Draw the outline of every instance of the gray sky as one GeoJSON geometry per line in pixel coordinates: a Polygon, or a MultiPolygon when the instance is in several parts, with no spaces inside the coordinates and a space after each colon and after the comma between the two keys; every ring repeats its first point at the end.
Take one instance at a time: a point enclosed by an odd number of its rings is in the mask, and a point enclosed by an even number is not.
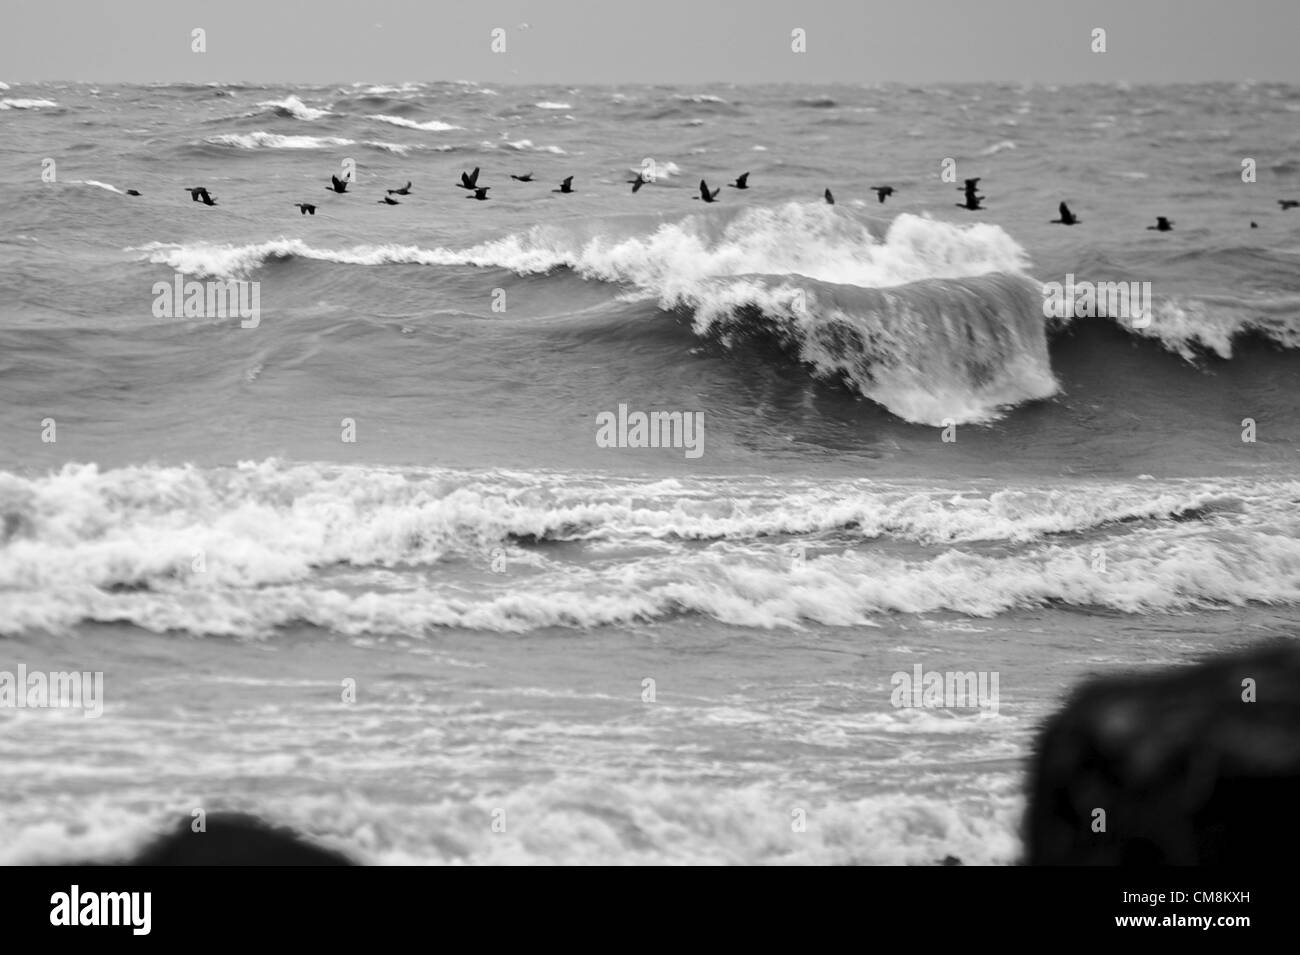
{"type": "Polygon", "coordinates": [[[173,81],[335,82],[470,79],[488,83],[701,83],[710,81],[925,82],[1004,80],[1037,82],[1255,80],[1300,81],[1300,60],[1294,49],[1300,25],[1300,0],[725,0],[220,0],[27,0],[6,4],[0,38],[0,80],[173,81]],[[1106,28],[1108,52],[1098,55],[1090,50],[1092,28],[1106,28]],[[207,31],[207,53],[190,52],[192,28],[207,31]],[[791,53],[791,29],[806,30],[807,52],[791,53]],[[505,28],[507,52],[491,53],[491,30],[505,28]]]}

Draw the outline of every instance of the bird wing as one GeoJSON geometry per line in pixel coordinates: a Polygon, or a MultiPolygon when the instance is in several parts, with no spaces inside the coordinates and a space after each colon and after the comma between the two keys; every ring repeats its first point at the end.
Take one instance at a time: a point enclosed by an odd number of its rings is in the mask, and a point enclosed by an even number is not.
{"type": "Polygon", "coordinates": [[[747,179],[750,173],[748,171],[737,178],[737,184],[742,186],[747,184],[747,179]]]}
{"type": "Polygon", "coordinates": [[[709,192],[706,181],[702,179],[699,184],[699,190],[702,198],[706,200],[706,201],[711,198],[709,192]]]}
{"type": "Polygon", "coordinates": [[[1061,202],[1059,206],[1059,212],[1062,219],[1065,220],[1071,218],[1071,215],[1067,205],[1065,202],[1061,202]]]}
{"type": "Polygon", "coordinates": [[[566,187],[570,187],[574,176],[568,176],[562,181],[562,185],[566,187]]]}
{"type": "Polygon", "coordinates": [[[479,167],[476,166],[468,178],[468,184],[473,187],[476,187],[477,181],[480,171],[479,167]]]}
{"type": "Polygon", "coordinates": [[[632,187],[632,192],[635,194],[641,187],[645,181],[638,176],[638,179],[633,182],[632,187]]]}

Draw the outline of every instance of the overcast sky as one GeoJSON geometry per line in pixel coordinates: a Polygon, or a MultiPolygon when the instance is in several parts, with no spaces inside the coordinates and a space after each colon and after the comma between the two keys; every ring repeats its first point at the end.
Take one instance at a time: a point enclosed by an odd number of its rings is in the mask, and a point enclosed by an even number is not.
{"type": "Polygon", "coordinates": [[[799,81],[817,82],[1096,81],[1300,80],[1300,60],[1294,48],[1300,25],[1300,0],[726,0],[165,0],[17,0],[6,4],[0,28],[0,80],[177,81],[353,82],[462,79],[496,82],[583,84],[799,81]],[[1098,26],[1107,30],[1107,53],[1091,52],[1091,31],[1098,26]],[[206,29],[207,53],[191,53],[191,30],[206,29]],[[791,52],[791,30],[806,30],[806,53],[791,52]],[[492,29],[505,29],[506,52],[491,52],[492,29]]]}

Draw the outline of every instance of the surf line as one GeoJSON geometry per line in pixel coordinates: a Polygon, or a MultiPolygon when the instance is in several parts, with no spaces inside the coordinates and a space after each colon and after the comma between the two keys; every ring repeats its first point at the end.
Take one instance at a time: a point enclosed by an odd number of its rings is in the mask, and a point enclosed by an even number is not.
{"type": "Polygon", "coordinates": [[[704,412],[630,411],[625,403],[619,403],[617,412],[603,411],[597,414],[596,445],[602,448],[683,448],[686,459],[697,459],[703,455],[704,429],[704,412]]]}

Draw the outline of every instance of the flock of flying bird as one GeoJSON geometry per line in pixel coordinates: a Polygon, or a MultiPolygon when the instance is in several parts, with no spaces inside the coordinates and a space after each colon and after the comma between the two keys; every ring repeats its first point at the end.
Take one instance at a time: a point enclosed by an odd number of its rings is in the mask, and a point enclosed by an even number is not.
{"type": "MultiPolygon", "coordinates": [[[[465,198],[485,201],[492,186],[478,186],[480,167],[475,167],[472,172],[462,172],[457,186],[472,193],[465,198]]],[[[958,188],[965,196],[956,206],[973,211],[984,209],[980,203],[987,197],[978,194],[978,185],[982,177],[964,179],[964,186],[958,188]]],[[[1083,221],[1075,216],[1064,201],[1059,204],[1059,219],[1048,220],[1050,224],[1073,226],[1083,221]]],[[[400,204],[393,195],[406,196],[412,192],[412,182],[408,181],[403,187],[389,190],[376,202],[392,206],[400,204]]],[[[214,207],[217,203],[205,187],[185,187],[193,201],[214,207]]],[[[710,189],[705,179],[700,179],[699,195],[691,197],[709,203],[717,201],[722,187],[710,189]]],[[[347,192],[352,179],[331,175],[327,190],[340,195],[347,192]]],[[[1171,232],[1174,223],[1166,217],[1159,216],[1155,225],[1146,227],[1150,231],[1171,232]]],[[[891,186],[870,186],[882,204],[897,191],[891,186]]],[[[654,181],[645,177],[644,173],[638,172],[635,179],[625,181],[632,186],[631,192],[635,194],[645,185],[654,181]]],[[[552,193],[573,194],[573,176],[567,176],[552,193]]],[[[726,185],[739,190],[749,189],[747,171],[726,185]]],[[[294,203],[302,215],[316,215],[316,203],[294,203]]],[[[1277,200],[1283,212],[1300,207],[1300,200],[1277,200]]],[[[511,179],[525,183],[534,182],[533,173],[510,175],[511,179]]],[[[828,205],[836,202],[828,187],[822,196],[828,205]]],[[[128,189],[126,195],[139,196],[139,191],[128,189]]],[[[1258,224],[1252,221],[1249,226],[1256,229],[1258,224]]]]}

